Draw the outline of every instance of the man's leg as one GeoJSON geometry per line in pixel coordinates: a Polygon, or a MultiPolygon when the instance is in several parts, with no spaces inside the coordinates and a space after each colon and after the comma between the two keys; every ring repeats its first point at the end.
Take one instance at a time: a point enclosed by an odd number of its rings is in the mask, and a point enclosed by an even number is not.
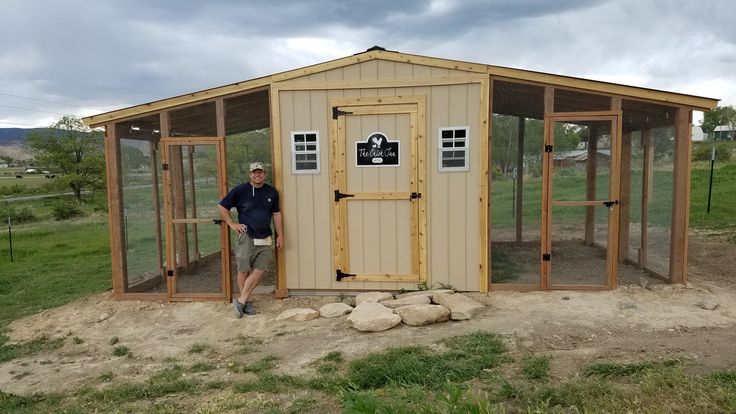
{"type": "Polygon", "coordinates": [[[257,287],[266,271],[262,269],[254,269],[243,277],[244,282],[241,287],[240,280],[240,271],[238,274],[238,282],[241,289],[241,293],[238,299],[240,303],[244,304],[249,301],[252,293],[256,287],[257,287]]]}
{"type": "MultiPolygon", "coordinates": [[[[248,276],[249,272],[242,272],[238,271],[237,274],[237,283],[239,288],[239,292],[241,296],[242,296],[246,279],[248,276]]],[[[243,302],[241,301],[241,303],[245,303],[243,302]]]]}

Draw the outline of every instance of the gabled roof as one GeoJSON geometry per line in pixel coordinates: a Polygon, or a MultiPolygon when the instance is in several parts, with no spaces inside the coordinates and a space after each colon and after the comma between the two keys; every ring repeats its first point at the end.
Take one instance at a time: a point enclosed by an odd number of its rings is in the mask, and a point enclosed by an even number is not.
{"type": "Polygon", "coordinates": [[[526,81],[555,86],[579,89],[605,94],[618,95],[664,103],[672,105],[689,107],[698,110],[710,110],[717,106],[718,100],[710,98],[618,84],[533,71],[416,55],[384,50],[378,47],[374,47],[362,53],[275,74],[160,100],[104,113],[83,118],[84,123],[90,126],[99,126],[106,123],[199,101],[265,87],[271,84],[333,69],[373,60],[385,60],[460,70],[509,79],[526,81]]]}

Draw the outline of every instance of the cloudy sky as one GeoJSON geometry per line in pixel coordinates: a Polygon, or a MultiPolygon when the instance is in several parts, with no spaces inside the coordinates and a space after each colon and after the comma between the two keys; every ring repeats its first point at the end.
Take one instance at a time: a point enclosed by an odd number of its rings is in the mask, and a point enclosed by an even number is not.
{"type": "Polygon", "coordinates": [[[357,53],[376,45],[401,52],[500,65],[646,87],[722,99],[721,105],[736,105],[736,3],[732,0],[681,1],[653,0],[424,0],[241,0],[95,0],[0,0],[0,127],[47,126],[64,114],[85,116],[266,75],[357,53]]]}

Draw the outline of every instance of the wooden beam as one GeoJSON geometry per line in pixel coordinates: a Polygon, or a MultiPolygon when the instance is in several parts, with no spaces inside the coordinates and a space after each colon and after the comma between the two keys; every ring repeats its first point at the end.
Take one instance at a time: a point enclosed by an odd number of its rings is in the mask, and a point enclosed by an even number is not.
{"type": "Polygon", "coordinates": [[[640,268],[647,269],[648,242],[648,210],[651,199],[651,191],[653,180],[653,162],[654,152],[651,143],[651,129],[646,129],[641,132],[641,144],[643,148],[642,191],[641,215],[640,232],[641,238],[638,259],[638,264],[640,268]]]}
{"type": "Polygon", "coordinates": [[[111,252],[112,276],[113,294],[119,294],[124,293],[128,286],[126,247],[125,242],[123,201],[120,141],[117,136],[116,125],[111,123],[105,126],[105,147],[108,203],[108,216],[111,252]]]}
{"type": "MultiPolygon", "coordinates": [[[[479,287],[481,293],[488,293],[490,286],[490,253],[489,249],[490,229],[489,209],[490,189],[490,167],[491,159],[489,156],[489,144],[492,119],[491,106],[492,95],[490,93],[490,84],[489,80],[485,80],[480,84],[481,92],[481,103],[479,132],[480,150],[480,179],[479,200],[479,245],[482,246],[479,253],[479,287]]],[[[420,153],[423,158],[425,154],[420,153]]]]}
{"type": "MultiPolygon", "coordinates": [[[[551,219],[552,181],[553,152],[543,152],[542,212],[541,235],[541,254],[551,254],[552,249],[551,238],[551,219]]],[[[553,141],[554,121],[549,116],[554,110],[554,88],[545,86],[544,107],[545,118],[544,125],[544,145],[553,145],[553,141]]],[[[549,290],[551,283],[550,277],[551,273],[551,261],[545,261],[538,257],[541,269],[540,286],[541,290],[549,290]]]]}
{"type": "Polygon", "coordinates": [[[689,214],[689,208],[691,157],[691,122],[692,110],[680,106],[675,112],[675,148],[673,172],[673,196],[670,253],[670,282],[675,283],[686,283],[687,279],[688,224],[689,214]]]}
{"type": "MultiPolygon", "coordinates": [[[[282,137],[279,99],[279,91],[275,88],[270,88],[270,120],[271,126],[270,131],[271,135],[273,178],[274,186],[278,191],[282,192],[281,199],[286,195],[283,192],[283,176],[284,172],[282,154],[282,146],[281,141],[282,137]]],[[[286,252],[299,247],[290,247],[288,235],[284,234],[285,246],[281,249],[275,248],[276,264],[276,279],[275,298],[281,298],[288,297],[288,292],[286,268],[286,252]]],[[[282,218],[282,228],[285,232],[287,216],[284,207],[286,203],[281,201],[280,209],[282,218]]]]}
{"type": "Polygon", "coordinates": [[[522,217],[523,211],[523,198],[524,156],[525,117],[518,117],[518,124],[517,147],[516,180],[516,204],[515,208],[516,230],[516,242],[521,244],[522,238],[522,233],[523,221],[522,217]]]}
{"type": "MultiPolygon", "coordinates": [[[[597,162],[598,130],[591,127],[589,130],[589,135],[587,152],[586,171],[586,200],[596,200],[597,162]]],[[[587,206],[585,214],[585,245],[591,246],[595,240],[595,206],[587,206]]]]}
{"type": "MultiPolygon", "coordinates": [[[[227,149],[226,126],[225,120],[226,112],[223,98],[219,98],[215,100],[216,109],[216,132],[219,137],[222,137],[222,141],[216,146],[217,150],[218,168],[218,187],[220,199],[224,197],[228,191],[227,185],[228,181],[227,168],[227,149]]],[[[233,289],[232,282],[232,272],[230,260],[231,256],[230,241],[230,228],[224,222],[220,224],[221,230],[222,265],[222,274],[225,297],[229,301],[231,298],[233,289]]]]}
{"type": "Polygon", "coordinates": [[[630,214],[631,186],[631,159],[632,151],[631,132],[625,132],[622,134],[621,147],[621,157],[620,174],[621,178],[620,185],[619,210],[620,209],[618,262],[623,264],[629,255],[630,214]]]}
{"type": "Polygon", "coordinates": [[[161,228],[161,218],[160,199],[158,173],[159,165],[157,145],[157,142],[150,142],[150,156],[152,177],[153,209],[155,217],[155,228],[158,264],[158,269],[160,273],[161,282],[165,283],[164,257],[165,253],[163,249],[163,240],[161,228]]]}

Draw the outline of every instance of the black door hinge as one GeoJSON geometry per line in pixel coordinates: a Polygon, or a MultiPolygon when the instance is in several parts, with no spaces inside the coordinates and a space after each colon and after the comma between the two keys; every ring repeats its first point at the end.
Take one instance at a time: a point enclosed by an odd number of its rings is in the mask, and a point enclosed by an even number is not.
{"type": "Polygon", "coordinates": [[[221,224],[224,221],[221,219],[213,219],[213,223],[217,225],[221,224]]]}
{"type": "Polygon", "coordinates": [[[168,270],[167,272],[167,276],[172,277],[174,276],[174,271],[172,270],[168,270]]]}
{"type": "Polygon", "coordinates": [[[335,190],[335,202],[339,202],[341,198],[354,197],[354,195],[352,194],[345,194],[338,191],[340,190],[335,190]]]}
{"type": "Polygon", "coordinates": [[[546,153],[550,153],[553,152],[553,146],[551,145],[545,145],[545,151],[546,153]]]}
{"type": "Polygon", "coordinates": [[[334,119],[338,119],[339,116],[342,115],[352,114],[352,112],[344,111],[338,109],[340,108],[336,107],[333,107],[332,110],[332,118],[334,119]]]}
{"type": "Polygon", "coordinates": [[[413,200],[422,198],[422,194],[417,192],[412,192],[410,196],[410,200],[413,200]]]}
{"type": "Polygon", "coordinates": [[[336,272],[336,280],[339,281],[340,281],[344,278],[348,277],[352,277],[357,276],[354,274],[344,273],[339,269],[337,269],[336,272]]]}
{"type": "Polygon", "coordinates": [[[162,166],[162,170],[165,171],[169,170],[169,164],[167,163],[163,163],[162,166]]]}
{"type": "Polygon", "coordinates": [[[614,204],[619,204],[619,200],[613,200],[609,201],[604,201],[603,203],[605,207],[609,208],[609,209],[613,207],[614,204]]]}
{"type": "Polygon", "coordinates": [[[545,261],[551,261],[551,254],[543,254],[542,258],[544,262],[545,261]]]}

